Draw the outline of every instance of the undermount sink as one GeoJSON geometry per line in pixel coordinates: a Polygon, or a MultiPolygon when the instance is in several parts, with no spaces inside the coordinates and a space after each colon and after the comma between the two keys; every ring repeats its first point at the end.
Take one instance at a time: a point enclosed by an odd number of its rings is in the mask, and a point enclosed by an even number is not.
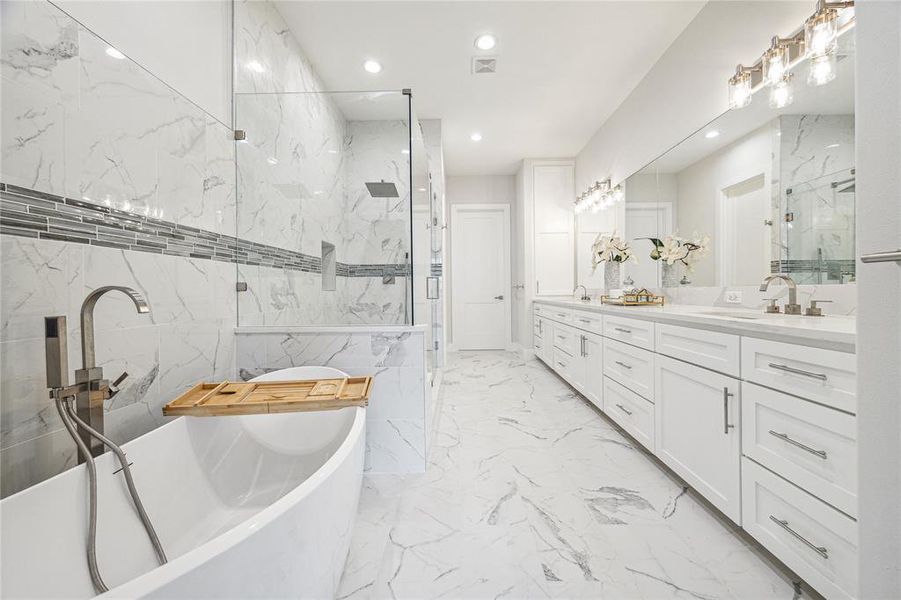
{"type": "Polygon", "coordinates": [[[712,316],[741,319],[748,320],[757,320],[760,318],[757,316],[749,315],[745,313],[730,312],[720,311],[708,311],[706,312],[701,312],[700,314],[712,316]]]}

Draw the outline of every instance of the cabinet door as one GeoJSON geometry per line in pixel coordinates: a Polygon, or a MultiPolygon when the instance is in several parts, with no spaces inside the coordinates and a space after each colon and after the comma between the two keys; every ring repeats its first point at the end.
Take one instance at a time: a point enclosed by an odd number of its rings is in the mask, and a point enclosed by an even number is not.
{"type": "Polygon", "coordinates": [[[574,213],[572,207],[574,192],[574,169],[572,165],[545,165],[533,167],[534,237],[534,246],[536,289],[536,296],[570,295],[574,286],[574,213]]]}
{"type": "Polygon", "coordinates": [[[602,354],[603,346],[601,336],[589,333],[583,333],[584,338],[583,375],[583,394],[597,407],[603,409],[603,358],[602,354]]]}
{"type": "Polygon", "coordinates": [[[655,362],[655,409],[656,453],[659,458],[733,521],[740,524],[741,515],[740,494],[740,388],[738,380],[663,356],[658,356],[655,362]]]}

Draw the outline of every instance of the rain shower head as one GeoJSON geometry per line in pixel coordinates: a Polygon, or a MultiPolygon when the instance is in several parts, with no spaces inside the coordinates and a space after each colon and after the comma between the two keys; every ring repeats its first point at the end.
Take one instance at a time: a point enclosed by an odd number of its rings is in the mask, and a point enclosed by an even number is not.
{"type": "Polygon", "coordinates": [[[365,185],[372,198],[397,198],[399,195],[395,184],[382,180],[379,182],[366,182],[365,185]]]}

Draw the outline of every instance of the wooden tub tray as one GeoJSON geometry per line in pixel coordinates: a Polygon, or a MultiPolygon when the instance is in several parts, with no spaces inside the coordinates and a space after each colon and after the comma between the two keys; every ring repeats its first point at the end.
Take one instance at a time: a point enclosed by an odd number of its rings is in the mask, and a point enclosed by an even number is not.
{"type": "Polygon", "coordinates": [[[368,376],[331,379],[280,381],[200,383],[163,407],[163,415],[176,416],[182,415],[201,416],[242,415],[311,411],[335,410],[348,407],[367,406],[373,378],[368,376]]]}

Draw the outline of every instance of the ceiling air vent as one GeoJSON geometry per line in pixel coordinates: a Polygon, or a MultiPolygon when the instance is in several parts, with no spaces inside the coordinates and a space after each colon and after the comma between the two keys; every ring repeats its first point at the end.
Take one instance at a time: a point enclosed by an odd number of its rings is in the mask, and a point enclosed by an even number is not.
{"type": "Polygon", "coordinates": [[[473,57],[472,62],[472,74],[481,74],[496,73],[497,59],[493,57],[473,57]]]}

